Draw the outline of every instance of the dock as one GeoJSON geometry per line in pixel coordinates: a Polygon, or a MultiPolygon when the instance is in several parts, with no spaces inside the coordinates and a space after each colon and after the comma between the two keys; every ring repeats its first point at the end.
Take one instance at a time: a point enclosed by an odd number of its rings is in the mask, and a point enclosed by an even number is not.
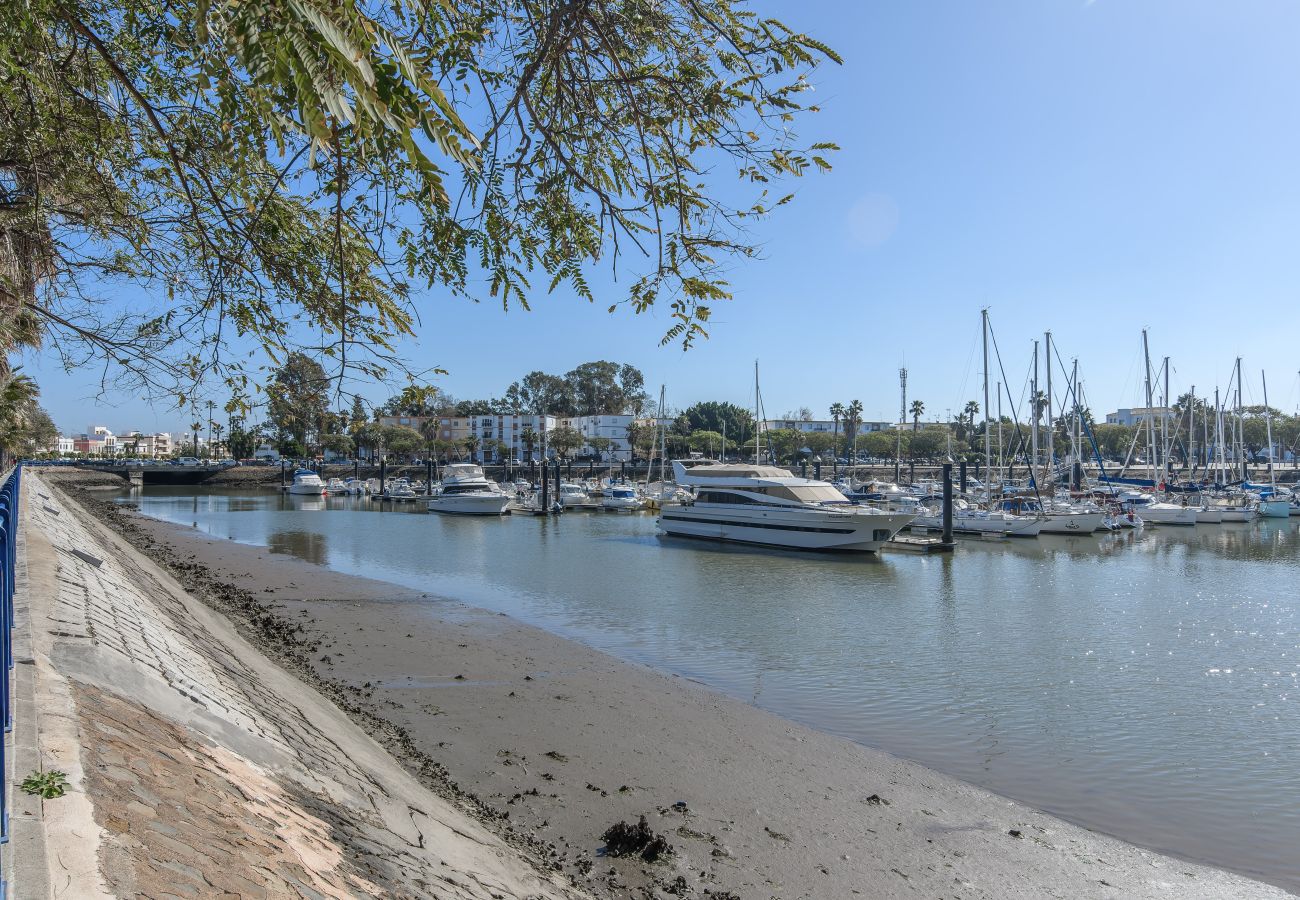
{"type": "Polygon", "coordinates": [[[944,542],[942,538],[928,537],[904,536],[900,534],[893,538],[884,545],[884,549],[922,553],[951,552],[956,545],[952,542],[944,542]]]}

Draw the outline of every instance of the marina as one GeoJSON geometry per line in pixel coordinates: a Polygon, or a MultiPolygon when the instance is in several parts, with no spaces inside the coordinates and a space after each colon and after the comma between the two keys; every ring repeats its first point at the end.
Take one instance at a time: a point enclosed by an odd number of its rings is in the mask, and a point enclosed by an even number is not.
{"type": "Polygon", "coordinates": [[[959,538],[951,553],[822,554],[763,549],[661,535],[653,513],[459,517],[428,515],[421,504],[383,504],[355,496],[301,497],[272,492],[148,487],[131,497],[147,515],[330,568],[428,591],[435,608],[442,598],[502,613],[627,660],[689,678],[787,718],[924,764],[1091,828],[1166,852],[1300,889],[1292,861],[1300,844],[1300,816],[1287,786],[1300,782],[1300,719],[1294,713],[1300,611],[1286,589],[1300,573],[1298,520],[1270,519],[1017,539],[959,538]]]}

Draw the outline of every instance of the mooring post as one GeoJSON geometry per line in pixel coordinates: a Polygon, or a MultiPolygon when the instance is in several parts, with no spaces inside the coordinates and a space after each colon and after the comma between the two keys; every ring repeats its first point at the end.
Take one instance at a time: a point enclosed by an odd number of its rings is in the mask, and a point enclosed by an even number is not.
{"type": "Polygon", "coordinates": [[[820,480],[821,476],[821,463],[819,459],[815,459],[813,463],[814,471],[814,479],[820,480]]]}
{"type": "Polygon", "coordinates": [[[807,478],[807,459],[800,459],[799,463],[801,472],[801,477],[807,478]]]}
{"type": "Polygon", "coordinates": [[[380,496],[382,497],[386,492],[386,457],[381,457],[380,462],[380,496]]]}
{"type": "Polygon", "coordinates": [[[967,488],[967,462],[963,459],[959,465],[960,490],[961,494],[965,495],[967,488]]]}
{"type": "Polygon", "coordinates": [[[942,540],[944,544],[949,545],[953,544],[953,512],[952,463],[944,463],[943,468],[943,510],[942,523],[943,527],[942,540]]]}
{"type": "Polygon", "coordinates": [[[285,475],[285,468],[284,461],[282,458],[280,461],[280,485],[283,490],[286,486],[285,475]]]}
{"type": "Polygon", "coordinates": [[[544,462],[541,468],[541,489],[539,510],[544,513],[549,510],[549,466],[544,462]]]}
{"type": "Polygon", "coordinates": [[[432,470],[433,466],[433,461],[431,456],[426,459],[426,495],[431,496],[433,491],[433,474],[432,470]]]}
{"type": "Polygon", "coordinates": [[[359,459],[354,458],[353,465],[353,478],[356,479],[359,477],[359,459]]]}

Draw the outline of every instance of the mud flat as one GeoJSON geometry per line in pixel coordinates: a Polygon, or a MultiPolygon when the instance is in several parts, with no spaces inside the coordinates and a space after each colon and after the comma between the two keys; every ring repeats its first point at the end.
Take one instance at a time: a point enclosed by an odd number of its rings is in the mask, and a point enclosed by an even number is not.
{"type": "Polygon", "coordinates": [[[1142,849],[1076,826],[911,763],[796,725],[678,678],[626,663],[505,617],[438,598],[436,583],[423,593],[351,576],[144,517],[69,486],[74,497],[211,607],[229,617],[247,640],[332,701],[403,764],[431,794],[474,811],[475,820],[507,842],[556,866],[578,890],[602,897],[826,898],[851,897],[1291,897],[1279,887],[1142,849]],[[615,858],[607,852],[606,835],[627,854],[615,858]]]}

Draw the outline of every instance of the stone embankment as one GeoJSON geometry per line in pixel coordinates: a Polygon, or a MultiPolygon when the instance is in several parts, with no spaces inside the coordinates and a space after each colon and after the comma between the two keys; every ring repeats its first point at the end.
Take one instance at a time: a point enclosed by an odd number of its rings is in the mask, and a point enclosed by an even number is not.
{"type": "Polygon", "coordinates": [[[584,896],[525,850],[507,843],[476,818],[475,811],[422,785],[329,700],[271,662],[219,615],[182,590],[174,580],[37,477],[27,476],[18,604],[18,715],[17,778],[37,769],[67,773],[67,793],[47,800],[22,795],[13,817],[14,890],[17,896],[359,897],[408,896],[459,898],[576,898],[584,896]]]}

